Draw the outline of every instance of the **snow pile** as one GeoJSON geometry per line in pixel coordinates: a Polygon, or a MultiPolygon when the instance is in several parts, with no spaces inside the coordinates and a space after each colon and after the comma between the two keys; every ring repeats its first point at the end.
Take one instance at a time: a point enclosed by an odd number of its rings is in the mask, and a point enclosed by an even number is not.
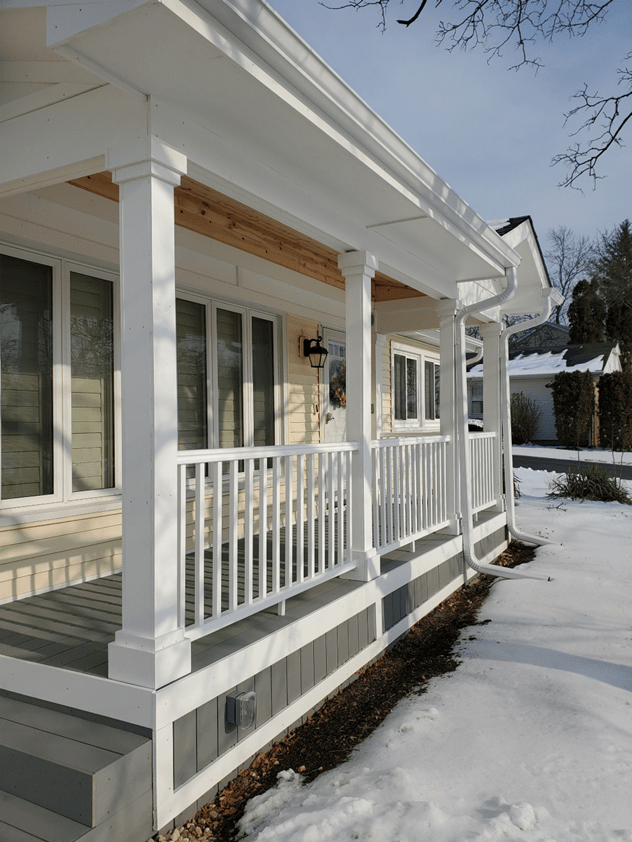
{"type": "Polygon", "coordinates": [[[465,629],[457,648],[461,665],[455,673],[431,681],[426,693],[403,700],[373,735],[355,751],[350,761],[304,786],[295,772],[282,773],[277,788],[249,802],[240,830],[256,842],[341,842],[358,839],[379,842],[443,842],[522,840],[526,842],[632,842],[632,632],[631,607],[632,508],[618,504],[550,502],[546,498],[550,474],[517,468],[522,491],[518,512],[521,528],[550,537],[558,544],[540,548],[531,568],[553,575],[553,581],[498,581],[479,617],[487,623],[465,629]]]}

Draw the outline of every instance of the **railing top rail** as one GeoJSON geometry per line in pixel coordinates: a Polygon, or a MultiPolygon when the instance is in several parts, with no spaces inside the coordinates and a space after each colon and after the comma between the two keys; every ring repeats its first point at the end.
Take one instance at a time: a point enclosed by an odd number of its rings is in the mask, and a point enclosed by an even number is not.
{"type": "Polygon", "coordinates": [[[429,435],[414,437],[410,436],[393,438],[385,438],[371,441],[371,446],[373,449],[378,448],[383,448],[402,445],[423,444],[449,442],[450,436],[439,436],[429,435]]]}
{"type": "Polygon", "coordinates": [[[469,433],[470,438],[476,439],[489,438],[496,438],[496,432],[481,432],[479,433],[469,433]]]}
{"type": "Polygon", "coordinates": [[[222,448],[202,450],[187,450],[179,451],[177,455],[177,464],[186,465],[224,461],[236,461],[246,459],[264,459],[273,457],[315,454],[333,452],[351,452],[356,451],[360,448],[357,442],[341,442],[343,443],[305,444],[235,448],[222,448]]]}

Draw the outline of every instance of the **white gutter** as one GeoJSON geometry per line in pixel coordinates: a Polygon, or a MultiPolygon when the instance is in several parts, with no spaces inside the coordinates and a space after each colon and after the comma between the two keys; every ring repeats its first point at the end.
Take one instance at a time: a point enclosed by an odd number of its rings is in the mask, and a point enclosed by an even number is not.
{"type": "Polygon", "coordinates": [[[522,532],[516,527],[513,488],[513,464],[509,374],[508,365],[508,339],[514,334],[525,330],[525,323],[530,327],[535,327],[547,321],[554,306],[563,303],[564,298],[556,289],[550,288],[543,291],[542,300],[542,313],[527,322],[517,323],[503,331],[501,339],[501,394],[502,432],[504,448],[504,471],[506,495],[507,526],[511,534],[518,540],[539,545],[554,543],[540,537],[532,536],[522,532]]]}
{"type": "Polygon", "coordinates": [[[462,308],[456,315],[455,319],[457,352],[456,357],[456,373],[457,413],[456,412],[459,465],[461,469],[461,497],[463,538],[463,553],[466,564],[477,572],[507,579],[531,579],[550,580],[550,576],[534,573],[528,574],[505,568],[484,564],[477,559],[474,545],[473,524],[473,511],[471,495],[471,469],[469,451],[468,418],[468,408],[466,382],[465,323],[468,316],[500,305],[512,298],[517,289],[517,271],[515,267],[511,267],[506,270],[507,283],[504,291],[494,296],[462,308]]]}

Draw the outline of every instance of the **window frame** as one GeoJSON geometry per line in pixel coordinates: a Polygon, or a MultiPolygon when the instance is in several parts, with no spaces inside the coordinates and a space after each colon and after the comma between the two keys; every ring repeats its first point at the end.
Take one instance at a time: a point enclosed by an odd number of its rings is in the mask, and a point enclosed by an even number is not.
{"type": "Polygon", "coordinates": [[[409,432],[413,431],[418,432],[435,431],[440,429],[440,419],[436,415],[435,407],[435,418],[426,418],[426,401],[425,397],[426,375],[426,363],[432,363],[435,368],[440,366],[440,358],[438,353],[433,353],[401,342],[391,341],[391,422],[393,431],[409,432]],[[395,360],[396,356],[415,360],[417,368],[417,418],[407,419],[395,419],[395,385],[396,371],[395,360]]]}
{"type": "MultiPolygon", "coordinates": [[[[423,380],[424,392],[423,396],[424,408],[424,417],[423,419],[425,427],[430,428],[440,425],[440,416],[437,412],[436,387],[437,381],[437,368],[440,373],[440,362],[438,357],[435,359],[427,354],[423,358],[423,363],[424,369],[423,380]],[[432,379],[430,392],[433,397],[432,403],[433,407],[433,416],[427,416],[428,408],[426,404],[426,385],[428,381],[426,374],[426,370],[428,366],[432,366],[432,379]]],[[[439,413],[440,411],[440,398],[439,400],[439,413]]]]}
{"type": "Polygon", "coordinates": [[[477,418],[482,418],[484,405],[483,400],[483,385],[482,381],[479,383],[472,382],[470,385],[469,406],[469,412],[472,417],[477,418]],[[480,404],[480,410],[474,410],[474,404],[480,404]]]}
{"type": "Polygon", "coordinates": [[[280,325],[281,315],[276,312],[201,294],[186,288],[176,287],[176,299],[182,299],[203,305],[205,309],[206,344],[207,400],[207,449],[220,449],[219,438],[219,414],[217,410],[217,396],[219,391],[217,343],[217,310],[225,310],[242,315],[242,343],[243,381],[242,386],[244,447],[254,447],[254,408],[252,370],[252,319],[257,318],[269,321],[272,325],[273,366],[274,374],[274,433],[275,445],[282,444],[283,435],[282,399],[283,379],[280,348],[281,334],[280,325]]]}
{"type": "MultiPolygon", "coordinates": [[[[30,510],[82,502],[97,501],[121,496],[120,442],[122,429],[121,415],[120,346],[120,297],[118,274],[81,262],[0,241],[0,254],[52,268],[52,354],[53,434],[52,438],[53,492],[49,494],[0,499],[0,512],[19,510],[30,510]],[[114,487],[75,492],[72,488],[72,402],[70,280],[71,272],[108,281],[112,284],[113,331],[114,487]]],[[[1,439],[0,441],[0,471],[2,467],[1,439]]]]}

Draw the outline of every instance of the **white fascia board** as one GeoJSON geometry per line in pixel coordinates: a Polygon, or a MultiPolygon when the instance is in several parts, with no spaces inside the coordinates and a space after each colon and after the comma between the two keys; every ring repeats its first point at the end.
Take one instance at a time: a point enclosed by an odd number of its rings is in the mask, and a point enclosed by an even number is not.
{"type": "MultiPolygon", "coordinates": [[[[499,235],[454,192],[422,158],[294,31],[284,19],[262,0],[221,0],[212,4],[212,14],[280,74],[347,132],[357,143],[365,148],[395,174],[398,179],[416,194],[420,194],[427,204],[428,215],[438,221],[440,216],[466,234],[465,242],[472,245],[472,239],[485,256],[499,262],[505,267],[518,265],[515,257],[499,235]]],[[[211,10],[210,0],[198,0],[200,5],[211,10]]]]}
{"type": "MultiPolygon", "coordinates": [[[[235,51],[234,34],[224,27],[210,26],[192,7],[197,4],[183,0],[164,0],[171,10],[257,80],[278,96],[318,130],[332,139],[340,147],[407,200],[411,206],[411,215],[418,213],[428,217],[441,226],[490,265],[490,274],[502,275],[504,265],[518,265],[519,260],[490,227],[489,234],[496,239],[508,262],[478,236],[476,229],[467,227],[463,216],[453,209],[443,196],[448,196],[463,213],[467,212],[483,226],[488,227],[388,125],[374,112],[340,78],[269,6],[257,0],[246,7],[252,16],[253,23],[245,20],[236,33],[242,43],[243,52],[235,51]],[[267,14],[282,25],[277,33],[280,37],[274,43],[261,35],[267,14]],[[373,123],[382,127],[392,141],[393,151],[362,123],[373,123]],[[346,96],[347,102],[340,98],[336,101],[323,84],[326,79],[335,80],[339,96],[346,96]],[[410,164],[393,153],[396,144],[408,153],[410,164]],[[308,75],[304,69],[310,58],[316,62],[315,73],[308,75]],[[287,44],[301,52],[295,61],[288,52],[287,44]],[[430,180],[438,181],[437,190],[429,186],[430,180]],[[412,170],[410,162],[420,170],[419,176],[412,170]]],[[[217,10],[233,5],[222,0],[208,12],[217,20],[221,20],[217,10]]],[[[198,5],[205,7],[211,5],[203,0],[198,5]]]]}
{"type": "Polygon", "coordinates": [[[438,328],[439,322],[436,310],[436,300],[428,297],[423,299],[405,299],[388,302],[377,302],[374,308],[377,333],[385,335],[396,333],[415,333],[423,329],[433,329],[438,328]]]}
{"type": "MultiPolygon", "coordinates": [[[[215,0],[212,5],[206,0],[164,0],[160,3],[146,3],[143,12],[156,15],[156,9],[166,9],[286,103],[318,130],[333,139],[344,152],[353,156],[374,175],[378,175],[390,189],[395,190],[411,204],[411,214],[420,213],[429,217],[490,265],[490,275],[501,275],[507,266],[518,265],[517,257],[498,235],[453,192],[422,159],[365,104],[268,5],[258,0],[236,4],[223,0],[215,0]]],[[[82,56],[80,34],[54,46],[72,46],[82,56]]],[[[123,80],[132,87],[136,87],[133,80],[123,80]]],[[[378,224],[390,220],[371,220],[378,224]]]]}

